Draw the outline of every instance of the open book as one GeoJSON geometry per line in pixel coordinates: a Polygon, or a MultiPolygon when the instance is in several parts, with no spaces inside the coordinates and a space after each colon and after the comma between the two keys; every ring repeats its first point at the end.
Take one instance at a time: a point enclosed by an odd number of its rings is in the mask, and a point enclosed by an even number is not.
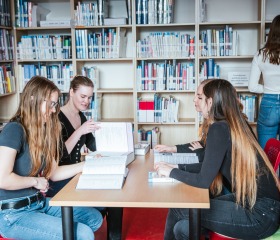
{"type": "Polygon", "coordinates": [[[154,163],[161,162],[166,162],[172,164],[188,164],[197,163],[199,162],[198,157],[196,154],[197,153],[172,153],[162,152],[158,152],[154,150],[154,163]]]}
{"type": "MultiPolygon", "coordinates": [[[[154,163],[161,162],[165,162],[171,164],[188,164],[199,163],[198,156],[194,153],[164,153],[158,152],[154,150],[154,163]]],[[[163,177],[158,175],[157,172],[149,172],[148,177],[148,182],[179,182],[173,178],[169,177],[163,177]]]]}
{"type": "Polygon", "coordinates": [[[82,175],[80,175],[78,183],[76,188],[79,189],[121,189],[123,185],[125,178],[127,174],[126,161],[126,156],[96,157],[90,156],[86,156],[85,165],[84,164],[82,175]]]}
{"type": "Polygon", "coordinates": [[[89,156],[96,156],[98,153],[102,156],[112,157],[119,156],[126,157],[126,165],[132,162],[135,158],[134,149],[133,136],[132,127],[132,123],[122,122],[100,122],[100,129],[96,130],[95,133],[96,147],[97,151],[89,153],[89,156]]]}

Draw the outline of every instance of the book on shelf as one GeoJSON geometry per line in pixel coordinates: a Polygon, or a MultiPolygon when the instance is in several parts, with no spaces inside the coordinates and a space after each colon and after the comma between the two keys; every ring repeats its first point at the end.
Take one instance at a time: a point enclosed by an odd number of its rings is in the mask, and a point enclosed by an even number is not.
{"type": "Polygon", "coordinates": [[[148,143],[150,146],[150,148],[154,148],[157,144],[160,144],[160,136],[161,132],[159,131],[159,127],[154,127],[153,129],[149,130],[145,130],[142,128],[138,129],[138,143],[148,143]]]}
{"type": "Polygon", "coordinates": [[[196,153],[176,153],[162,152],[154,151],[154,163],[160,162],[164,162],[172,164],[188,164],[199,163],[198,156],[197,157],[196,153]]]}
{"type": "Polygon", "coordinates": [[[128,170],[126,167],[126,156],[97,157],[89,155],[85,156],[85,162],[82,173],[79,178],[76,189],[121,189],[123,185],[126,175],[127,177],[128,170]]]}
{"type": "Polygon", "coordinates": [[[124,122],[99,122],[100,129],[96,130],[95,133],[96,147],[96,151],[90,153],[89,156],[95,156],[98,154],[102,156],[107,156],[112,157],[119,156],[126,157],[126,165],[132,162],[135,158],[134,149],[133,134],[132,123],[124,122]]]}

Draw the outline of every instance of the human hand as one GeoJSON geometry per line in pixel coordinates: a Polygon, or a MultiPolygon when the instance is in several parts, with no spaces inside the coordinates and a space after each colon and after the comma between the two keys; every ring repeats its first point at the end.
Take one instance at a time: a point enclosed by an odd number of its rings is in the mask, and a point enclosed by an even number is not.
{"type": "Polygon", "coordinates": [[[43,193],[47,192],[49,188],[49,184],[48,179],[47,179],[44,177],[34,177],[34,178],[36,182],[34,186],[33,187],[39,190],[41,190],[39,191],[43,193]]]}
{"type": "Polygon", "coordinates": [[[158,151],[159,152],[177,152],[177,150],[176,146],[159,145],[158,145],[157,144],[154,148],[154,150],[158,151]]]}
{"type": "Polygon", "coordinates": [[[200,144],[200,142],[199,141],[195,141],[190,143],[191,147],[188,147],[193,151],[197,149],[202,148],[204,147],[200,144]]]}
{"type": "Polygon", "coordinates": [[[100,129],[99,123],[98,122],[94,122],[94,121],[95,120],[91,119],[87,121],[82,124],[78,129],[80,131],[81,135],[82,135],[93,132],[99,129],[100,129]]]}
{"type": "Polygon", "coordinates": [[[168,177],[169,177],[170,173],[174,168],[178,168],[178,165],[170,164],[169,164],[165,162],[159,162],[154,164],[154,168],[157,172],[157,173],[161,178],[161,176],[168,177]]]}

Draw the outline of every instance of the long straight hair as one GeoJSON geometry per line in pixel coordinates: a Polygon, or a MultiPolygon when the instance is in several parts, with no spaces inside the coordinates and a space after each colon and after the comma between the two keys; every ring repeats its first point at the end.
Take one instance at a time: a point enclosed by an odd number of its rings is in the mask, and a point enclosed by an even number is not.
{"type": "MultiPolygon", "coordinates": [[[[228,81],[221,79],[217,79],[208,83],[204,86],[203,91],[207,99],[212,97],[212,106],[209,112],[209,117],[205,122],[206,126],[210,126],[212,122],[225,121],[228,123],[230,131],[232,144],[232,158],[231,169],[232,191],[236,193],[236,203],[244,206],[247,202],[252,209],[256,201],[257,191],[257,177],[260,172],[257,172],[258,166],[257,156],[258,154],[263,158],[268,170],[266,171],[270,171],[274,177],[278,190],[280,188],[278,179],[268,158],[258,143],[245,117],[240,108],[240,104],[238,100],[235,88],[228,81]]],[[[222,179],[219,174],[209,189],[214,195],[220,193],[222,183],[222,179]]]]}
{"type": "Polygon", "coordinates": [[[28,142],[31,159],[31,170],[29,174],[31,176],[36,176],[40,173],[43,176],[49,178],[51,173],[53,160],[58,161],[60,157],[61,135],[61,125],[58,117],[59,107],[58,105],[55,113],[49,114],[51,110],[49,104],[46,104],[46,111],[47,119],[44,119],[41,109],[43,102],[50,99],[52,93],[56,92],[60,94],[59,90],[55,84],[46,78],[38,76],[33,76],[28,82],[22,92],[19,106],[15,115],[11,119],[10,121],[17,121],[22,124],[27,142],[28,142]]]}
{"type": "Polygon", "coordinates": [[[259,50],[259,54],[263,53],[263,61],[265,62],[267,58],[271,62],[269,63],[279,65],[280,63],[280,15],[277,15],[273,20],[271,24],[270,29],[267,40],[264,46],[264,47],[259,50]]]}

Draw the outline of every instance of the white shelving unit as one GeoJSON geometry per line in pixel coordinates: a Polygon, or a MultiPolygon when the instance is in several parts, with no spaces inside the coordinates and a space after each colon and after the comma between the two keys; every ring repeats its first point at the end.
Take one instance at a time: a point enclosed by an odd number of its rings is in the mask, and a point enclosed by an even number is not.
{"type": "MultiPolygon", "coordinates": [[[[170,61],[176,60],[181,63],[192,63],[194,67],[195,86],[199,85],[200,64],[210,58],[214,59],[216,63],[220,65],[220,77],[227,79],[229,72],[240,71],[250,71],[250,67],[253,56],[265,40],[265,30],[269,28],[271,21],[280,11],[280,2],[276,0],[205,0],[206,6],[206,17],[204,22],[200,18],[201,0],[174,0],[174,22],[170,24],[136,24],[136,5],[138,0],[131,0],[132,12],[132,25],[126,25],[79,27],[75,27],[72,21],[71,27],[44,28],[40,27],[24,29],[19,27],[11,30],[15,37],[15,47],[23,35],[60,34],[67,34],[71,36],[72,58],[67,60],[63,59],[43,61],[39,61],[43,63],[61,62],[72,63],[73,67],[73,75],[80,74],[83,66],[96,66],[99,71],[99,88],[95,89],[95,94],[101,98],[99,121],[129,121],[134,124],[135,142],[137,138],[137,131],[142,128],[148,130],[158,126],[161,133],[161,143],[172,145],[192,141],[198,138],[199,117],[195,110],[193,100],[196,90],[167,90],[159,91],[137,90],[137,67],[143,60],[149,63],[161,63],[165,60],[170,61]],[[125,57],[105,59],[78,59],[76,55],[76,45],[75,30],[88,30],[88,32],[101,32],[102,28],[107,29],[111,28],[116,29],[120,28],[126,30],[127,43],[125,57]],[[161,58],[142,58],[137,56],[136,42],[143,39],[152,32],[176,32],[187,33],[195,37],[195,57],[161,58]],[[137,98],[152,99],[156,92],[163,96],[173,96],[180,101],[178,117],[179,121],[174,123],[137,122],[137,98]],[[200,56],[199,49],[199,39],[201,30],[214,29],[224,29],[227,24],[239,33],[239,48],[236,56],[200,56]]],[[[74,0],[34,0],[33,2],[45,8],[50,10],[47,20],[73,20],[78,1],[74,0]]],[[[19,83],[22,79],[17,76],[17,93],[6,96],[0,96],[0,118],[5,120],[10,118],[17,106],[20,92],[19,83]]],[[[109,16],[114,17],[121,17],[126,15],[126,0],[109,0],[109,16]]],[[[14,59],[15,66],[37,62],[39,60],[22,60],[14,59]]],[[[237,92],[244,93],[248,92],[248,88],[238,88],[237,92]]],[[[89,3],[93,1],[81,1],[81,3],[89,3]]],[[[11,13],[14,17],[14,7],[11,13]]]]}

